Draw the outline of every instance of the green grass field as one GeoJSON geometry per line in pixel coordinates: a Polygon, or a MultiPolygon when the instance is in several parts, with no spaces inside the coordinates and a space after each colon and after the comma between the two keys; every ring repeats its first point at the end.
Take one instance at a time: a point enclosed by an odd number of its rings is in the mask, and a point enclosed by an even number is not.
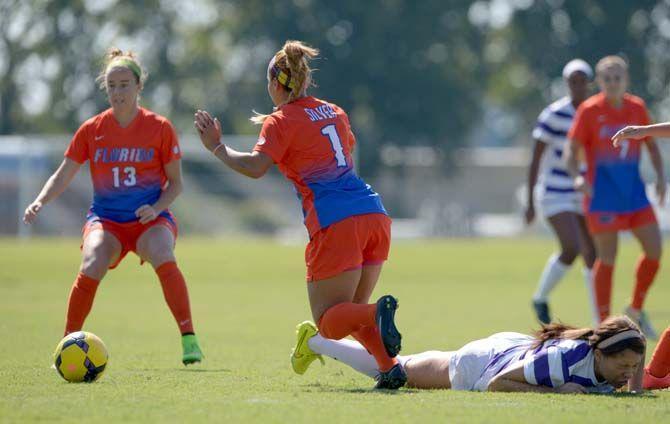
{"type": "MultiPolygon", "coordinates": [[[[395,394],[371,391],[373,381],[330,359],[324,368],[316,362],[304,376],[293,375],[288,359],[297,323],[310,317],[306,296],[302,246],[284,246],[265,239],[222,239],[180,239],[176,254],[188,281],[195,324],[206,358],[201,365],[183,368],[178,333],[152,269],[131,255],[103,281],[85,328],[103,338],[111,354],[106,374],[95,384],[68,384],[50,366],[52,352],[62,332],[66,300],[79,263],[78,239],[48,239],[23,242],[0,238],[0,422],[60,421],[189,422],[376,422],[526,422],[532,419],[547,422],[667,422],[670,412],[670,390],[641,396],[557,395],[512,394],[401,390],[395,394]]],[[[375,295],[394,293],[401,301],[397,319],[404,336],[403,353],[411,353],[429,349],[455,350],[467,342],[503,330],[527,332],[536,326],[528,303],[542,268],[553,247],[550,239],[500,240],[402,241],[395,244],[375,295]]],[[[580,268],[574,267],[554,293],[552,306],[556,315],[566,322],[587,326],[589,317],[580,268]]],[[[621,310],[629,299],[637,247],[629,240],[623,243],[615,276],[614,309],[621,310]]],[[[670,324],[670,267],[662,268],[646,307],[659,330],[670,324]]]]}

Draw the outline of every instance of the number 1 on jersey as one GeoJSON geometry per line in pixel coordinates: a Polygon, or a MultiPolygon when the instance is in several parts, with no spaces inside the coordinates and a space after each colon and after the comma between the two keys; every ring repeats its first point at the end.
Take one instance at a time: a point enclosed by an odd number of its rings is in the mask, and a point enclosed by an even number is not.
{"type": "Polygon", "coordinates": [[[337,132],[335,124],[329,124],[321,129],[321,132],[324,136],[328,137],[335,155],[336,161],[338,167],[346,167],[347,164],[340,138],[337,132]]]}

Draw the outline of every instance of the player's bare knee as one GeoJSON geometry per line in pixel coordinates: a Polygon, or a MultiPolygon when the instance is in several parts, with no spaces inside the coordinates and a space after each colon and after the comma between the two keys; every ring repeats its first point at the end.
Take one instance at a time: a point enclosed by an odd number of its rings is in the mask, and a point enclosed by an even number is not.
{"type": "Polygon", "coordinates": [[[82,262],[80,268],[80,272],[92,278],[100,280],[105,274],[109,266],[110,261],[108,257],[103,258],[92,255],[86,255],[82,258],[82,262]]]}
{"type": "Polygon", "coordinates": [[[166,263],[171,262],[177,262],[172,249],[164,248],[156,248],[154,249],[149,249],[144,259],[148,262],[155,268],[157,268],[166,263]]]}
{"type": "Polygon", "coordinates": [[[559,257],[559,261],[564,264],[568,265],[572,265],[579,253],[577,246],[566,246],[568,247],[563,247],[559,257]]]}

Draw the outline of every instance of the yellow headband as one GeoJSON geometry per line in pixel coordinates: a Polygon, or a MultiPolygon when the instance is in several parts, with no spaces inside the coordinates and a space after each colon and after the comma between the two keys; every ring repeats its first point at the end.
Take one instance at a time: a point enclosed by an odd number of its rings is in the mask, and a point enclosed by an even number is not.
{"type": "Polygon", "coordinates": [[[141,69],[137,63],[131,59],[125,58],[118,58],[111,61],[107,67],[107,72],[115,67],[125,67],[131,70],[138,80],[141,80],[141,73],[142,75],[141,69]]]}

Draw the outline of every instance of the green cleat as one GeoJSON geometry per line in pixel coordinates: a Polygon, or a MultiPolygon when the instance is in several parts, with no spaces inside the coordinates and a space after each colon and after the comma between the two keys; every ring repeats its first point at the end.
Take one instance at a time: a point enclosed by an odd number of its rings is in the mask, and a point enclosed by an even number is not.
{"type": "Polygon", "coordinates": [[[319,359],[322,364],[325,364],[322,355],[316,353],[311,350],[308,344],[308,340],[312,337],[316,335],[318,331],[315,325],[309,321],[304,321],[296,327],[296,331],[297,339],[296,344],[291,353],[291,364],[295,373],[303,375],[314,360],[319,359]]]}
{"type": "Polygon", "coordinates": [[[201,362],[204,357],[202,351],[199,346],[198,341],[195,334],[187,334],[182,336],[182,342],[183,354],[182,361],[184,365],[187,365],[201,362]]]}

